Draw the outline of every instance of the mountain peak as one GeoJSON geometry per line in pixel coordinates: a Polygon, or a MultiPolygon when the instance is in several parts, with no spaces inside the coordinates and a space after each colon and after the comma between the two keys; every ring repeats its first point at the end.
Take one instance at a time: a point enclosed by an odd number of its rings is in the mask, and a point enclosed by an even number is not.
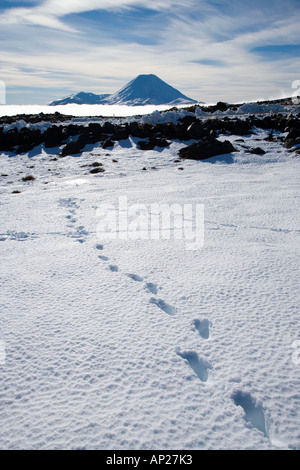
{"type": "Polygon", "coordinates": [[[116,103],[131,105],[143,105],[147,104],[156,105],[190,103],[195,103],[196,101],[189,98],[181,93],[173,87],[169,85],[154,74],[143,74],[136,77],[116,93],[111,96],[111,99],[116,103]]]}

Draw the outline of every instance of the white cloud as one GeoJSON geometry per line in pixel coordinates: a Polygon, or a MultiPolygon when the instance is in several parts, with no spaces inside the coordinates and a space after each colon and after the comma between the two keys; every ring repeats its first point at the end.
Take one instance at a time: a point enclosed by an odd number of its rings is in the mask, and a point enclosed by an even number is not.
{"type": "MultiPolygon", "coordinates": [[[[146,3],[142,0],[52,0],[45,0],[36,6],[29,8],[11,8],[4,11],[0,18],[0,24],[17,24],[19,23],[36,25],[63,30],[63,31],[76,32],[76,30],[58,19],[67,15],[97,10],[120,10],[135,7],[142,7],[154,10],[167,10],[171,8],[182,7],[183,3],[179,0],[148,0],[146,3]]],[[[192,4],[195,0],[187,0],[185,3],[185,8],[192,4]]]]}
{"type": "Polygon", "coordinates": [[[75,32],[76,30],[60,21],[57,16],[51,13],[47,13],[43,10],[40,10],[38,6],[35,8],[16,8],[5,11],[0,17],[0,24],[4,25],[13,24],[26,24],[37,25],[50,28],[59,29],[63,31],[75,32]]]}

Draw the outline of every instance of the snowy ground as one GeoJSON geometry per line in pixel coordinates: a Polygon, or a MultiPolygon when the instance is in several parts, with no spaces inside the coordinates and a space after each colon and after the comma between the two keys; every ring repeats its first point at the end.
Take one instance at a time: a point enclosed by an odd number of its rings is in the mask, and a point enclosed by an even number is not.
{"type": "Polygon", "coordinates": [[[298,194],[299,156],[289,152],[279,143],[262,141],[267,133],[260,130],[257,135],[243,138],[245,143],[237,142],[238,136],[229,138],[241,152],[200,162],[174,162],[183,143],[174,142],[169,148],[145,152],[137,149],[135,138],[119,142],[112,151],[92,146],[80,156],[58,159],[41,148],[23,156],[1,155],[0,198],[1,223],[0,234],[1,265],[0,390],[0,448],[12,449],[299,449],[300,363],[297,350],[300,346],[299,313],[299,237],[298,194]],[[118,208],[119,196],[127,197],[129,206],[143,203],[150,211],[153,203],[204,205],[204,247],[189,251],[186,240],[110,239],[99,233],[100,209],[106,202],[118,208]],[[264,156],[246,154],[242,145],[256,147],[259,143],[267,151],[264,156]],[[99,175],[91,175],[86,165],[101,161],[106,171],[99,175]],[[34,175],[35,181],[23,182],[22,176],[34,175]]]}

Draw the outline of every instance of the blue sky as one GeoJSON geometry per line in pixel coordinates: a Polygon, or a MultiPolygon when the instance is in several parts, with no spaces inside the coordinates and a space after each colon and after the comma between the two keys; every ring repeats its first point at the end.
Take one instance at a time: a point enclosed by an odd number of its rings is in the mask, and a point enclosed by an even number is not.
{"type": "Polygon", "coordinates": [[[220,100],[235,102],[258,99],[269,99],[293,94],[292,83],[300,78],[300,0],[250,0],[246,2],[237,0],[11,0],[2,0],[0,4],[0,80],[5,82],[7,91],[7,104],[44,104],[55,99],[80,91],[99,93],[113,93],[139,74],[153,73],[190,97],[210,103],[220,100]]]}

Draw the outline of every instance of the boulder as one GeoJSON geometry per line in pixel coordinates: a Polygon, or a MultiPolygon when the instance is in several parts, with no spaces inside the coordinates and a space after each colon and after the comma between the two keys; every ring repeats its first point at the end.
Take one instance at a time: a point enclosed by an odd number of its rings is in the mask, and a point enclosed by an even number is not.
{"type": "Polygon", "coordinates": [[[147,140],[149,141],[139,141],[138,144],[141,150],[152,150],[156,147],[163,148],[168,147],[170,144],[171,143],[166,140],[161,138],[153,137],[152,137],[147,140]]]}
{"type": "Polygon", "coordinates": [[[125,140],[127,139],[129,134],[128,132],[128,128],[125,126],[120,126],[122,127],[117,127],[112,137],[111,136],[111,140],[116,141],[125,140]]]}
{"type": "Polygon", "coordinates": [[[61,154],[61,156],[64,157],[69,155],[80,154],[85,145],[81,142],[77,141],[73,141],[69,143],[62,149],[61,154]]]}
{"type": "Polygon", "coordinates": [[[208,135],[208,130],[204,128],[200,121],[195,121],[187,127],[187,135],[188,139],[201,139],[206,136],[208,135]]]}
{"type": "Polygon", "coordinates": [[[102,147],[104,149],[111,147],[114,147],[114,143],[111,139],[107,139],[103,142],[102,147]]]}
{"type": "Polygon", "coordinates": [[[247,153],[249,153],[259,155],[264,155],[266,152],[262,149],[259,147],[255,148],[254,148],[247,151],[247,153]]]}
{"type": "Polygon", "coordinates": [[[91,170],[90,169],[90,174],[95,174],[104,173],[105,171],[105,169],[100,167],[97,167],[95,168],[91,170]]]}
{"type": "Polygon", "coordinates": [[[289,139],[285,141],[285,147],[289,149],[298,145],[300,145],[300,137],[298,137],[294,139],[289,139]]]}
{"type": "Polygon", "coordinates": [[[20,144],[20,138],[18,130],[15,128],[7,131],[5,135],[5,146],[7,150],[12,148],[20,144]]]}
{"type": "Polygon", "coordinates": [[[22,128],[19,133],[19,146],[17,150],[18,155],[19,154],[28,152],[34,148],[38,145],[42,143],[43,139],[43,137],[40,130],[33,130],[26,128],[22,128]]]}
{"type": "Polygon", "coordinates": [[[49,148],[58,147],[63,143],[66,138],[63,134],[62,132],[62,128],[59,126],[53,126],[50,128],[46,129],[46,130],[43,135],[43,137],[45,144],[44,143],[45,148],[49,148]]]}
{"type": "Polygon", "coordinates": [[[229,141],[222,142],[212,137],[204,138],[202,141],[196,142],[187,147],[180,149],[179,154],[181,158],[185,159],[202,160],[213,157],[219,155],[226,154],[237,151],[232,145],[229,141]]]}

